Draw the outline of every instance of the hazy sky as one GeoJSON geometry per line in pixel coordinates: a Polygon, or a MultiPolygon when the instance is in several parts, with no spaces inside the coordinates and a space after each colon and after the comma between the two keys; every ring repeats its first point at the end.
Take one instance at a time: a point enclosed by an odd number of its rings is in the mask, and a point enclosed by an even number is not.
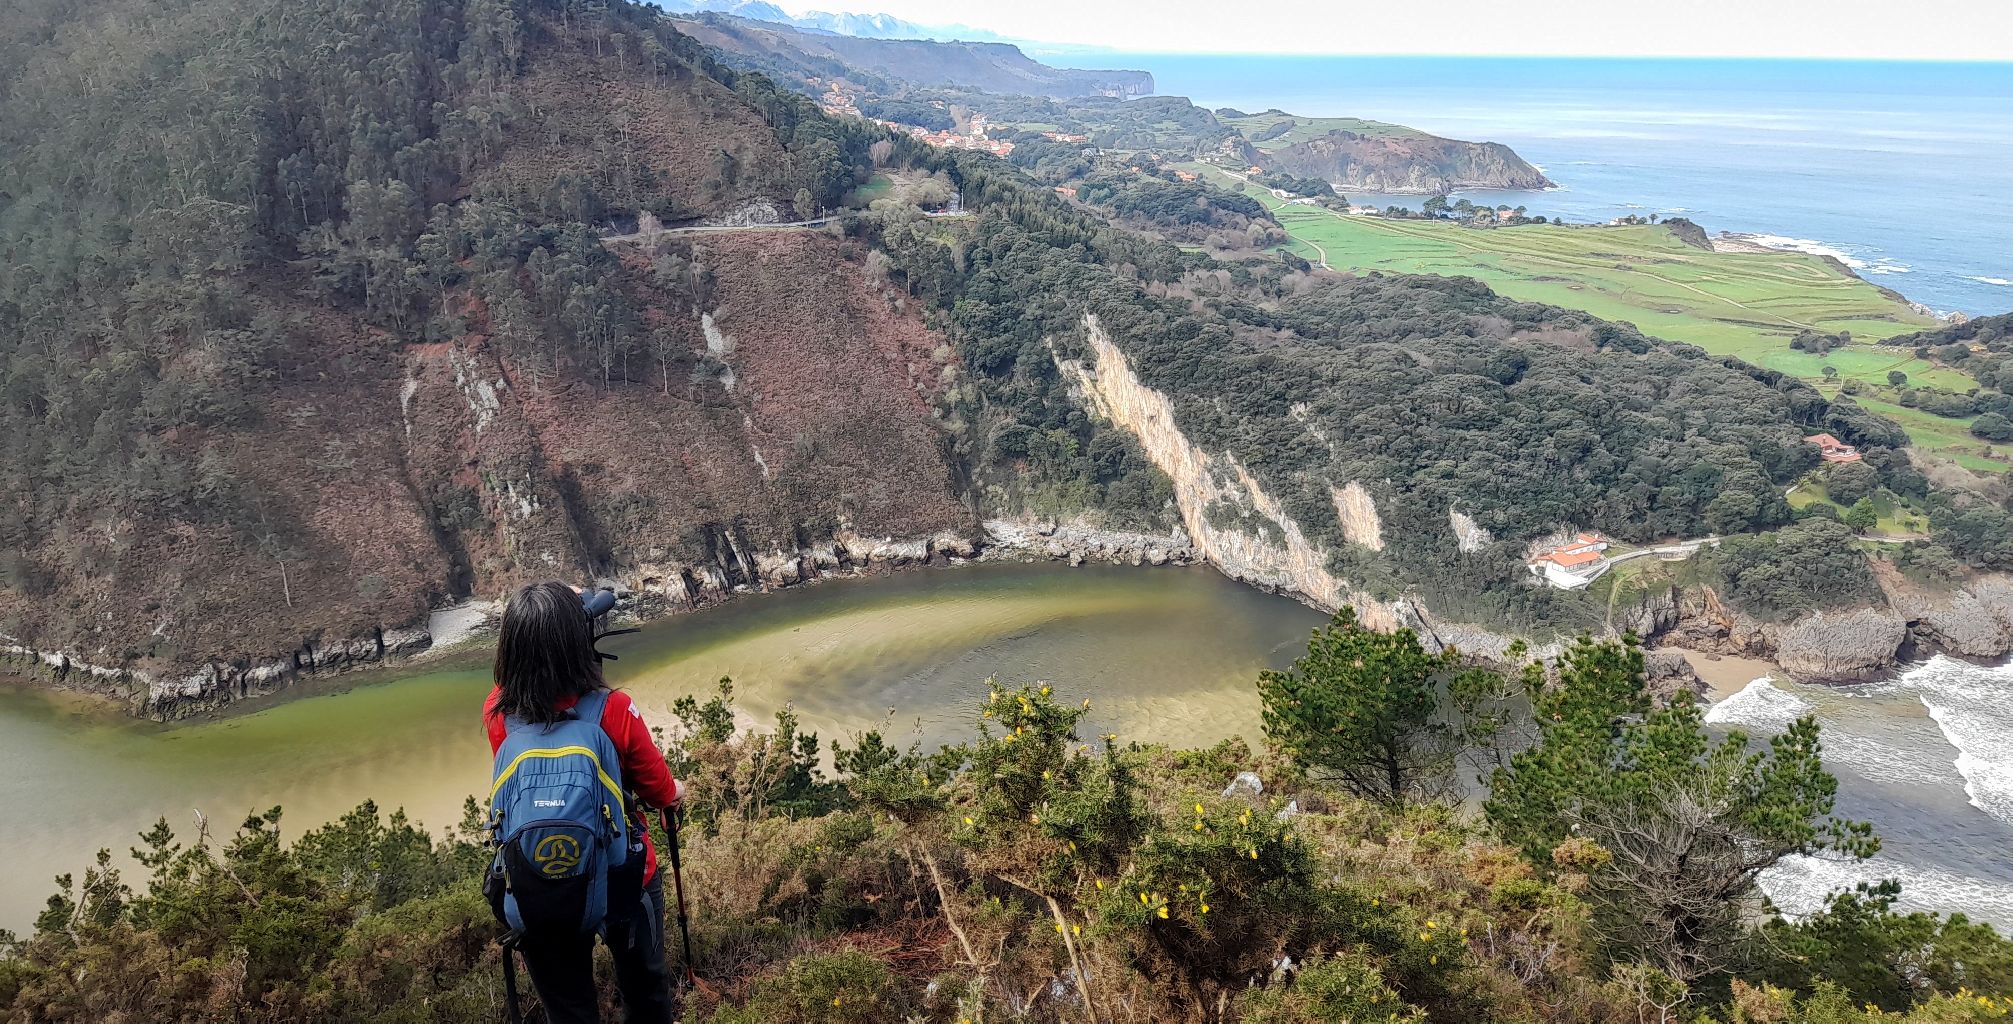
{"type": "Polygon", "coordinates": [[[1419,53],[1644,56],[1760,56],[1914,59],[2013,60],[2013,0],[1541,0],[1516,4],[1493,0],[1438,0],[1428,3],[1274,0],[1260,3],[1190,0],[786,0],[780,5],[795,12],[811,9],[890,14],[923,24],[965,24],[1021,38],[1150,52],[1271,52],[1304,54],[1419,53]]]}

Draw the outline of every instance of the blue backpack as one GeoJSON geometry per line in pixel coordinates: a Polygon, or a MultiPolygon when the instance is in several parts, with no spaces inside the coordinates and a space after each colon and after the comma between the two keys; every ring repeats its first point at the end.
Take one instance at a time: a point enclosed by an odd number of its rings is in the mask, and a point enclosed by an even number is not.
{"type": "Polygon", "coordinates": [[[600,930],[608,912],[610,871],[623,867],[631,855],[619,754],[600,724],[609,692],[599,689],[582,697],[572,710],[572,719],[534,726],[514,717],[506,719],[506,737],[496,753],[490,804],[490,825],[497,850],[485,887],[497,916],[515,934],[591,934],[600,930]]]}

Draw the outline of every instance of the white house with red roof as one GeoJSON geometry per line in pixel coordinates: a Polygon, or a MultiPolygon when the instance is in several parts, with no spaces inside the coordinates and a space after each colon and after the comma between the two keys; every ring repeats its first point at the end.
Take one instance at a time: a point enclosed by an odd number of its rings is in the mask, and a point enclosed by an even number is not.
{"type": "Polygon", "coordinates": [[[1550,586],[1570,590],[1584,588],[1605,573],[1612,564],[1606,554],[1610,545],[1606,537],[1594,532],[1580,532],[1563,541],[1542,548],[1526,562],[1529,571],[1550,586]]]}

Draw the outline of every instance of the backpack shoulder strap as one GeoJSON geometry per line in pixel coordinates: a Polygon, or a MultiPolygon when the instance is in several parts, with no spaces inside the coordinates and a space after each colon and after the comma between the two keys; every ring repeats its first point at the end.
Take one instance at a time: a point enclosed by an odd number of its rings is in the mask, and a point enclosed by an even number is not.
{"type": "Polygon", "coordinates": [[[591,724],[600,729],[611,690],[597,689],[581,697],[573,709],[573,715],[577,720],[591,724]]]}

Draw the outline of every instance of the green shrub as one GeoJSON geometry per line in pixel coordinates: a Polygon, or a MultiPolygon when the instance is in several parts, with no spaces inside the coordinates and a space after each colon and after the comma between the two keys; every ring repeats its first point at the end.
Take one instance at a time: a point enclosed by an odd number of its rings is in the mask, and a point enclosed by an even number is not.
{"type": "Polygon", "coordinates": [[[779,973],[757,979],[745,1005],[723,1007],[710,1018],[711,1024],[880,1024],[901,1018],[905,1008],[895,990],[893,973],[885,961],[855,949],[841,952],[805,955],[792,961],[779,973]]]}
{"type": "Polygon", "coordinates": [[[1341,955],[1310,962],[1289,983],[1258,990],[1246,1002],[1245,1024],[1333,1024],[1346,1021],[1352,1024],[1392,1024],[1425,1020],[1425,1014],[1408,1004],[1386,983],[1375,965],[1355,955],[1341,955]]]}

